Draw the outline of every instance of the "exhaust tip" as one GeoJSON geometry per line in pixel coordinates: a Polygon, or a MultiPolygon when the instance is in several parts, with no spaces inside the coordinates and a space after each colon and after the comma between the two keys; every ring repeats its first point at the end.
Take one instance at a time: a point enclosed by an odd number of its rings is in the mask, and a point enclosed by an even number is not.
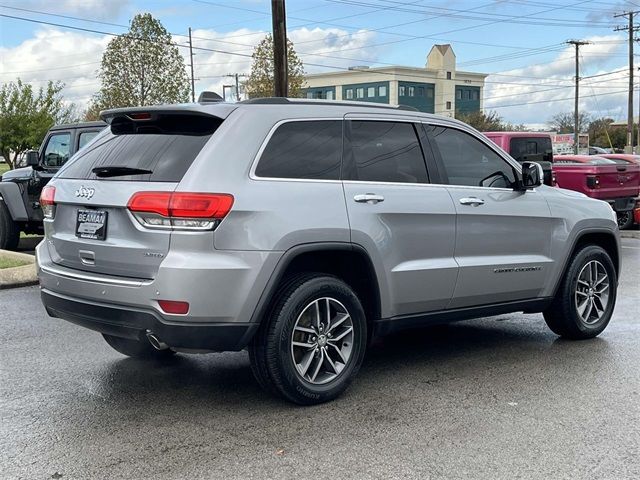
{"type": "Polygon", "coordinates": [[[152,331],[148,330],[146,332],[146,336],[151,345],[152,345],[155,349],[160,351],[169,349],[169,346],[165,343],[160,340],[152,331]]]}

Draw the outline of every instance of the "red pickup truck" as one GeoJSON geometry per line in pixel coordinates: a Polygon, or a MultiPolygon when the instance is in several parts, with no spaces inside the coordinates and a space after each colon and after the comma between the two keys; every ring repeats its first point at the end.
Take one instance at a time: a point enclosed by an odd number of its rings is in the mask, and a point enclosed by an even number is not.
{"type": "Polygon", "coordinates": [[[562,155],[554,157],[553,170],[559,187],[580,192],[590,197],[606,201],[610,204],[617,214],[620,229],[629,228],[633,223],[633,210],[636,204],[636,198],[640,193],[640,165],[618,163],[612,159],[608,159],[597,156],[579,155],[562,155]]]}

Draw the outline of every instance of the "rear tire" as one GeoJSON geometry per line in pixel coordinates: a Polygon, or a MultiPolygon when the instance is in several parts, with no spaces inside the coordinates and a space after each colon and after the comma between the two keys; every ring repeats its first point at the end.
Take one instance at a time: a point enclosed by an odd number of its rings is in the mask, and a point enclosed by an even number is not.
{"type": "Polygon", "coordinates": [[[133,358],[142,359],[164,359],[169,358],[175,354],[176,352],[170,349],[160,350],[155,349],[149,342],[124,338],[105,334],[101,334],[108,344],[115,350],[122,354],[133,358]]]}
{"type": "Polygon", "coordinates": [[[264,389],[296,404],[311,405],[329,401],[340,395],[348,386],[362,364],[367,344],[367,327],[364,311],[358,298],[352,289],[339,278],[325,274],[309,273],[295,276],[286,280],[275,295],[273,307],[249,346],[249,352],[252,370],[258,382],[264,389]]]}
{"type": "Polygon", "coordinates": [[[634,223],[634,214],[633,210],[628,210],[630,211],[618,212],[616,213],[618,226],[620,230],[625,230],[630,228],[634,223]]]}
{"type": "Polygon", "coordinates": [[[552,303],[543,314],[546,322],[550,329],[559,336],[570,339],[585,339],[592,338],[600,334],[607,326],[611,318],[615,305],[617,290],[617,276],[612,260],[606,251],[598,246],[590,245],[584,247],[575,254],[559,287],[552,303]]]}
{"type": "Polygon", "coordinates": [[[20,239],[20,230],[17,224],[13,220],[7,206],[6,205],[3,200],[0,200],[0,249],[9,250],[16,250],[20,239]]]}

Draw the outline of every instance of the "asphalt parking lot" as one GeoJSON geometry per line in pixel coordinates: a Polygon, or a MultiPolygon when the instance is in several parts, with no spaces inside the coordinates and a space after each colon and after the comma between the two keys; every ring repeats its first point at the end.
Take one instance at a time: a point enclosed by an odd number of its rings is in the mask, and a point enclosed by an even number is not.
{"type": "Polygon", "coordinates": [[[40,304],[37,286],[0,292],[0,478],[48,479],[137,478],[338,478],[426,478],[512,479],[517,478],[636,479],[640,477],[640,240],[623,239],[624,266],[617,307],[611,324],[599,339],[580,342],[561,341],[547,329],[540,315],[507,315],[431,328],[387,338],[370,349],[361,373],[345,396],[331,403],[311,408],[295,407],[265,395],[252,378],[246,352],[202,355],[180,355],[166,363],[141,362],[120,356],[95,333],[46,316],[40,304]]]}

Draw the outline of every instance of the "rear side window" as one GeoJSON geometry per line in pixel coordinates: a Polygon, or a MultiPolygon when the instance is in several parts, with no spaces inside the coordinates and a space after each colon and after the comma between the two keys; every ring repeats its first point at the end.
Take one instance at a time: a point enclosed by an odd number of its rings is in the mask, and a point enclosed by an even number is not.
{"type": "Polygon", "coordinates": [[[180,115],[167,115],[171,119],[161,118],[156,121],[134,122],[113,120],[111,129],[85,149],[80,151],[60,172],[59,177],[71,179],[98,179],[92,171],[94,168],[114,166],[150,170],[151,174],[125,175],[99,179],[102,180],[168,182],[179,182],[222,121],[215,117],[180,115]]]}
{"type": "Polygon", "coordinates": [[[100,131],[84,131],[86,132],[81,132],[79,136],[79,140],[78,149],[80,149],[94,138],[96,137],[99,132],[100,131]]]}
{"type": "Polygon", "coordinates": [[[319,120],[317,121],[297,121],[285,123],[279,126],[271,137],[259,160],[255,173],[258,177],[309,179],[336,180],[340,179],[340,171],[342,152],[342,120],[319,120]]]}
{"type": "Polygon", "coordinates": [[[406,183],[424,183],[428,182],[426,166],[417,135],[413,124],[400,122],[366,121],[352,121],[350,138],[352,156],[355,169],[355,180],[406,183]]]}

